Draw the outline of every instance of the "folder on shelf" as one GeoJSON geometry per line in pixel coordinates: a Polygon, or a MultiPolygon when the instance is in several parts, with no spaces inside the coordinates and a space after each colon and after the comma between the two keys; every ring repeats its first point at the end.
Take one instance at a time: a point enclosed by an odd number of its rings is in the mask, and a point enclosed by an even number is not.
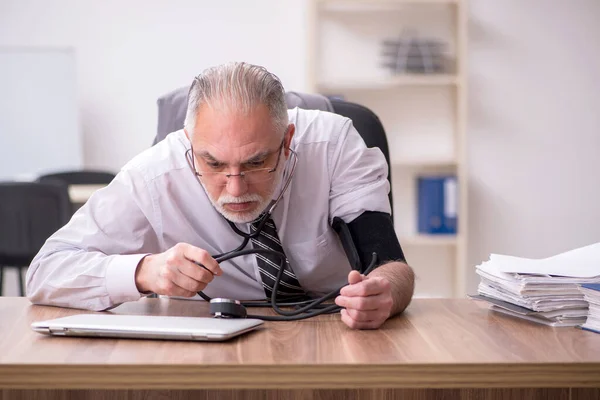
{"type": "Polygon", "coordinates": [[[455,176],[446,176],[424,177],[418,177],[417,189],[418,203],[418,232],[424,234],[457,234],[458,205],[457,192],[457,180],[455,176]]]}

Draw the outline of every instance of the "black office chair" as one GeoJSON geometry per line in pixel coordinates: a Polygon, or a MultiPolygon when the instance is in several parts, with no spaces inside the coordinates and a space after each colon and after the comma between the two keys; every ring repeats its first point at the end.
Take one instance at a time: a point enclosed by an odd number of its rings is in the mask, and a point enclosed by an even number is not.
{"type": "MultiPolygon", "coordinates": [[[[107,185],[115,178],[115,174],[106,171],[84,170],[77,170],[73,171],[67,171],[45,174],[38,177],[37,181],[39,182],[52,183],[68,187],[70,185],[107,185]]],[[[71,202],[71,213],[74,214],[84,203],[79,202],[71,202]]]]}
{"type": "Polygon", "coordinates": [[[38,179],[39,182],[60,181],[68,185],[92,185],[109,184],[114,179],[115,175],[114,173],[104,171],[84,170],[78,171],[65,171],[41,175],[38,179]]]}
{"type": "MultiPolygon", "coordinates": [[[[285,97],[288,108],[298,107],[304,109],[315,109],[335,113],[351,119],[355,127],[368,147],[378,147],[384,155],[388,165],[388,180],[390,184],[389,201],[393,212],[393,199],[391,187],[392,182],[389,151],[385,130],[379,118],[369,109],[358,104],[334,98],[330,99],[322,95],[293,92],[286,92],[285,97]]],[[[157,133],[153,141],[153,145],[161,141],[170,133],[183,128],[187,107],[187,99],[189,87],[184,87],[175,90],[159,98],[157,102],[158,106],[158,124],[157,133]]]]}
{"type": "Polygon", "coordinates": [[[68,222],[71,215],[71,207],[67,187],[50,183],[28,182],[0,182],[0,297],[2,293],[2,284],[5,267],[17,267],[19,278],[19,295],[24,295],[25,287],[22,274],[22,269],[27,268],[48,237],[68,222]]]}

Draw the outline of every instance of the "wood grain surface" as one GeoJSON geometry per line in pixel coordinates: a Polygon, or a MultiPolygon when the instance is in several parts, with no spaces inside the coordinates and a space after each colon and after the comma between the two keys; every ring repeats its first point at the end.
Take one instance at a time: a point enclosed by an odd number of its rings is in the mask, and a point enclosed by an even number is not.
{"type": "Polygon", "coordinates": [[[376,399],[387,400],[397,399],[408,400],[561,400],[599,400],[600,389],[431,389],[427,390],[417,389],[381,389],[331,390],[323,389],[321,390],[198,390],[180,391],[114,390],[96,391],[74,390],[8,390],[0,391],[0,400],[24,400],[28,399],[61,400],[192,400],[346,400],[372,400],[376,399]]]}
{"type": "MultiPolygon", "coordinates": [[[[86,311],[31,305],[25,298],[0,298],[0,388],[7,389],[220,389],[353,389],[480,388],[600,388],[600,335],[573,328],[551,328],[489,312],[484,304],[471,300],[415,299],[404,315],[392,319],[377,331],[357,331],[347,328],[335,314],[297,322],[268,322],[258,331],[221,343],[117,339],[49,337],[30,330],[31,322],[81,313],[86,311]]],[[[134,315],[208,316],[207,305],[202,302],[168,299],[143,299],[114,308],[111,313],[134,315]]],[[[272,313],[266,309],[259,312],[272,313]]]]}

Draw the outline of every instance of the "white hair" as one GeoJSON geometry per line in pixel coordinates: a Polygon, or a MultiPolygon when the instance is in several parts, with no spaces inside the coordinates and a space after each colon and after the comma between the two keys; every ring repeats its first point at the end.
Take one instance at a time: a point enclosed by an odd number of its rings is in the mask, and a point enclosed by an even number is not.
{"type": "Polygon", "coordinates": [[[275,126],[282,134],[288,124],[287,108],[284,96],[285,92],[282,84],[278,77],[263,67],[242,62],[232,62],[206,69],[194,79],[189,91],[187,111],[184,125],[190,134],[193,134],[199,109],[204,104],[216,109],[233,111],[248,114],[252,112],[258,105],[263,104],[268,108],[275,126]]]}

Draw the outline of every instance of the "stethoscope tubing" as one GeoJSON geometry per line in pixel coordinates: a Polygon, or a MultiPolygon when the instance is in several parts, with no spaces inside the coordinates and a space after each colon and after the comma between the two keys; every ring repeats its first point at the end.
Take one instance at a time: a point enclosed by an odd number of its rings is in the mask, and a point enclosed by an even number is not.
{"type": "MultiPolygon", "coordinates": [[[[247,315],[247,318],[254,318],[269,321],[291,321],[304,319],[327,313],[338,312],[341,308],[335,304],[311,310],[325,302],[338,296],[341,288],[330,292],[320,298],[312,300],[292,301],[290,300],[278,303],[277,298],[277,291],[285,266],[287,258],[283,253],[267,249],[252,248],[244,250],[250,240],[259,236],[264,226],[286,191],[295,173],[298,157],[295,151],[289,148],[294,157],[290,173],[277,199],[271,202],[262,216],[256,230],[250,233],[246,233],[239,229],[236,224],[228,220],[227,221],[234,232],[243,238],[242,243],[232,251],[214,255],[213,258],[219,263],[238,257],[250,254],[263,254],[274,255],[280,259],[279,269],[269,302],[241,302],[243,307],[271,307],[280,316],[247,315]],[[279,307],[292,307],[300,307],[295,310],[287,311],[279,307]]],[[[377,262],[377,254],[373,252],[371,262],[364,274],[368,274],[375,266],[377,262]]],[[[209,303],[213,299],[199,290],[198,295],[209,303]]]]}

